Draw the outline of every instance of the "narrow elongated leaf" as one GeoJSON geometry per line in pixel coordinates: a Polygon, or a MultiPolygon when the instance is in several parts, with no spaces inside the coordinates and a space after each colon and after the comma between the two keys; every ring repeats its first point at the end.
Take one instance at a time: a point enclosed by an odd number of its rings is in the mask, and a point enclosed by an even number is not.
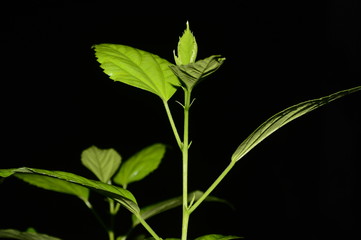
{"type": "Polygon", "coordinates": [[[157,143],[147,147],[143,149],[134,155],[122,164],[120,170],[115,176],[113,180],[116,183],[121,185],[125,187],[130,183],[141,180],[156,169],[159,165],[165,153],[166,148],[164,144],[157,143]]]}
{"type": "Polygon", "coordinates": [[[179,86],[179,81],[169,68],[172,64],[156,55],[152,54],[148,52],[124,45],[110,44],[100,44],[94,46],[95,54],[104,71],[112,80],[121,82],[153,93],[159,96],[163,101],[168,101],[176,91],[176,87],[179,86]]]}
{"type": "Polygon", "coordinates": [[[183,34],[180,38],[178,44],[177,53],[178,51],[178,55],[177,57],[175,51],[173,52],[174,54],[174,58],[177,65],[186,65],[195,62],[197,56],[198,48],[196,40],[189,27],[189,23],[187,21],[186,25],[186,29],[183,34]]]}
{"type": "Polygon", "coordinates": [[[89,195],[89,189],[80,185],[78,185],[59,179],[40,175],[21,173],[17,173],[15,176],[20,179],[33,185],[44,189],[58,192],[77,196],[78,197],[85,202],[88,201],[89,195]]]}
{"type": "Polygon", "coordinates": [[[303,102],[290,107],[276,114],[267,120],[262,124],[250,135],[240,144],[232,156],[232,161],[237,162],[252,149],[262,141],[274,132],[279,129],[283,126],[299,117],[320,107],[335,100],[347,95],[361,90],[361,86],[341,91],[324,97],[303,102]]]}
{"type": "Polygon", "coordinates": [[[139,213],[139,208],[133,195],[128,191],[122,188],[111,185],[98,181],[88,179],[78,175],[66,172],[58,171],[52,171],[40,169],[28,168],[24,167],[22,168],[12,169],[0,169],[0,176],[6,175],[7,177],[12,176],[7,173],[10,170],[12,171],[14,176],[17,177],[17,175],[26,174],[36,175],[41,176],[49,177],[64,181],[70,183],[82,186],[91,190],[93,190],[105,196],[113,199],[118,202],[130,211],[135,214],[139,213]]]}
{"type": "Polygon", "coordinates": [[[118,168],[121,162],[121,156],[113,149],[100,149],[92,145],[91,147],[83,151],[81,155],[81,163],[85,166],[95,174],[99,180],[107,184],[118,168]]]}
{"type": "Polygon", "coordinates": [[[62,240],[59,238],[54,237],[44,234],[42,234],[34,232],[23,232],[13,229],[0,229],[0,238],[12,239],[25,240],[62,240]]]}
{"type": "Polygon", "coordinates": [[[211,235],[207,235],[196,238],[195,240],[226,240],[239,239],[244,237],[233,236],[231,235],[226,236],[217,234],[209,234],[211,235]]]}
{"type": "MultiPolygon", "coordinates": [[[[169,199],[144,207],[140,211],[141,218],[145,220],[156,215],[174,208],[181,206],[183,202],[183,198],[184,197],[181,196],[169,199]]],[[[188,194],[188,202],[194,201],[194,202],[198,200],[203,194],[203,192],[201,191],[195,191],[188,194]]],[[[204,200],[210,202],[215,202],[224,203],[231,206],[226,200],[222,199],[213,196],[209,196],[204,200]]],[[[139,224],[139,220],[133,215],[132,218],[132,226],[134,227],[139,224]]]]}
{"type": "Polygon", "coordinates": [[[207,58],[196,62],[185,65],[175,65],[169,66],[177,77],[178,76],[181,81],[186,88],[190,90],[197,84],[202,80],[208,76],[216,71],[223,63],[225,59],[218,55],[214,55],[207,58]]]}

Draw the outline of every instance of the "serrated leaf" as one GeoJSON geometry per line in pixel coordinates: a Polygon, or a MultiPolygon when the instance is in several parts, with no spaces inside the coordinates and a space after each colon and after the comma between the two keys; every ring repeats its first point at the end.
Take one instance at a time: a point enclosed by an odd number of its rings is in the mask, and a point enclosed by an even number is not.
{"type": "Polygon", "coordinates": [[[153,93],[159,96],[164,101],[168,101],[176,91],[179,81],[169,68],[171,64],[166,60],[148,52],[124,45],[112,44],[100,44],[94,46],[95,54],[101,67],[104,71],[112,80],[121,82],[153,93]]]}
{"type": "Polygon", "coordinates": [[[225,240],[240,239],[244,237],[240,237],[231,235],[226,236],[217,234],[212,234],[208,235],[205,235],[197,238],[194,240],[225,240]]]}
{"type": "Polygon", "coordinates": [[[223,63],[225,59],[218,55],[214,55],[205,59],[197,61],[197,62],[186,65],[174,65],[170,66],[175,75],[179,78],[183,85],[189,90],[193,88],[201,81],[208,76],[216,71],[223,63]]]}
{"type": "Polygon", "coordinates": [[[121,185],[125,188],[130,183],[141,180],[156,169],[159,165],[165,153],[166,148],[164,144],[157,143],[147,147],[138,152],[122,164],[118,172],[113,179],[114,182],[121,185]]]}
{"type": "Polygon", "coordinates": [[[29,231],[23,232],[13,229],[0,229],[0,238],[12,239],[25,240],[62,240],[59,238],[53,237],[48,235],[34,232],[27,232],[29,231]]]}
{"type": "Polygon", "coordinates": [[[196,40],[194,36],[190,30],[188,20],[186,24],[186,29],[183,34],[180,38],[178,44],[177,50],[178,56],[176,55],[175,51],[173,52],[176,65],[185,65],[196,62],[195,61],[197,56],[198,48],[196,40]]]}
{"type": "Polygon", "coordinates": [[[111,178],[118,169],[121,162],[121,156],[113,149],[100,149],[95,146],[91,146],[91,147],[83,151],[81,155],[81,163],[85,166],[96,175],[99,180],[105,183],[109,183],[111,178]]]}
{"type": "Polygon", "coordinates": [[[250,135],[241,143],[233,154],[231,158],[233,162],[237,162],[244,156],[252,149],[262,141],[274,132],[282,127],[288,123],[322,106],[342,97],[347,95],[361,90],[361,86],[337,92],[328,96],[323,97],[303,102],[290,107],[276,114],[267,120],[262,124],[250,135]]]}
{"type": "MultiPolygon", "coordinates": [[[[182,205],[183,201],[183,196],[173,198],[169,199],[150,205],[145,207],[140,210],[140,216],[145,220],[156,215],[169,210],[173,209],[182,205]]],[[[188,194],[188,202],[196,201],[203,195],[203,191],[195,191],[188,194]]],[[[205,200],[205,201],[212,202],[217,202],[224,203],[230,205],[226,200],[212,196],[208,196],[205,200]]],[[[132,218],[132,226],[134,227],[140,223],[138,219],[133,215],[132,218]]]]}
{"type": "Polygon", "coordinates": [[[12,176],[16,177],[22,174],[26,174],[42,176],[49,177],[67,182],[73,184],[79,185],[91,190],[93,190],[105,196],[113,199],[119,203],[130,211],[135,214],[139,214],[139,208],[135,199],[133,195],[128,191],[122,188],[108,184],[98,181],[88,179],[78,175],[72,173],[60,171],[51,171],[42,169],[38,169],[30,168],[23,167],[23,168],[12,169],[0,169],[0,176],[2,176],[2,173],[6,173],[7,177],[12,176]],[[9,170],[13,172],[11,176],[8,173],[9,170]]]}

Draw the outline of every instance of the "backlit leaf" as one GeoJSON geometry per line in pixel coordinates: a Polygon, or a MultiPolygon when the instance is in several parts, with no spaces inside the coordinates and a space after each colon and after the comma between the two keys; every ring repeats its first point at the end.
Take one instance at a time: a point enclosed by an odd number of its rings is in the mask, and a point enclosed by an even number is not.
{"type": "Polygon", "coordinates": [[[233,236],[231,235],[226,236],[217,234],[209,234],[211,235],[207,235],[196,238],[195,240],[226,240],[239,239],[244,237],[233,236]]]}
{"type": "Polygon", "coordinates": [[[179,82],[177,78],[169,68],[172,64],[156,55],[152,54],[148,52],[124,45],[112,44],[100,44],[94,46],[96,57],[101,67],[104,71],[112,80],[121,82],[153,93],[159,96],[164,101],[168,101],[176,91],[176,87],[179,86],[179,82]]]}
{"type": "Polygon", "coordinates": [[[105,196],[113,199],[119,203],[130,211],[135,214],[139,214],[139,208],[133,195],[128,191],[122,188],[108,184],[98,181],[88,179],[78,175],[71,173],[59,171],[52,171],[40,169],[28,168],[24,167],[22,168],[12,169],[0,169],[0,176],[6,175],[7,177],[12,176],[7,173],[10,170],[12,171],[14,176],[17,177],[17,175],[26,174],[42,176],[49,177],[67,182],[73,184],[79,185],[89,189],[97,192],[105,196]]]}
{"type": "Polygon", "coordinates": [[[51,177],[40,175],[21,173],[17,173],[15,176],[20,179],[35,186],[48,190],[54,191],[62,193],[74,195],[78,197],[82,200],[84,201],[88,201],[89,195],[89,191],[90,190],[85,187],[75,184],[59,179],[51,177]]]}
{"type": "Polygon", "coordinates": [[[113,175],[118,168],[121,162],[121,156],[113,149],[100,149],[95,146],[91,146],[91,147],[83,151],[81,155],[81,163],[85,166],[95,174],[99,180],[105,183],[108,183],[113,175]]]}
{"type": "Polygon", "coordinates": [[[189,27],[189,23],[187,21],[186,25],[186,29],[183,34],[180,38],[178,44],[177,50],[178,56],[176,54],[174,50],[174,58],[177,65],[187,65],[187,64],[195,62],[197,56],[198,48],[196,40],[189,27]]]}
{"type": "Polygon", "coordinates": [[[13,229],[0,229],[0,238],[9,239],[28,240],[62,240],[59,238],[54,237],[44,234],[42,234],[34,232],[27,232],[29,231],[23,232],[13,229]]]}
{"type": "Polygon", "coordinates": [[[165,153],[166,148],[164,144],[157,143],[147,147],[143,149],[135,154],[121,165],[120,169],[113,179],[114,182],[121,185],[125,188],[128,184],[142,179],[155,170],[159,165],[165,153]]]}
{"type": "Polygon", "coordinates": [[[361,86],[341,91],[324,97],[303,102],[290,107],[276,114],[267,120],[262,124],[250,135],[240,144],[232,156],[232,161],[237,162],[244,156],[252,149],[262,141],[274,132],[279,129],[283,126],[299,117],[320,107],[335,100],[347,95],[361,90],[361,86]]]}

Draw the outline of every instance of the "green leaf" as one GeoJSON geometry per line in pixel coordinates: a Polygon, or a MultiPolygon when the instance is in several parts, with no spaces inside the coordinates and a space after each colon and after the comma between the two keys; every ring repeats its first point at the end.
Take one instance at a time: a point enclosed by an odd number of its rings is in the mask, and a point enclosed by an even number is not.
{"type": "Polygon", "coordinates": [[[58,192],[77,196],[78,197],[85,202],[88,201],[89,195],[89,191],[90,190],[85,187],[68,182],[55,178],[39,175],[30,174],[22,173],[17,173],[15,176],[20,179],[28,183],[33,185],[44,189],[58,192]]]}
{"type": "Polygon", "coordinates": [[[179,81],[169,68],[172,64],[156,55],[129,46],[113,44],[100,44],[94,46],[95,52],[97,59],[104,71],[112,80],[121,82],[153,93],[159,96],[164,101],[168,101],[176,91],[177,86],[179,86],[179,81]]]}
{"type": "MultiPolygon", "coordinates": [[[[181,206],[183,202],[183,196],[173,198],[169,199],[150,205],[145,207],[140,210],[140,216],[145,220],[156,215],[174,208],[181,206]]],[[[203,191],[195,191],[188,194],[188,202],[196,201],[203,195],[203,191]]],[[[208,196],[205,200],[205,201],[212,202],[216,202],[225,203],[229,205],[230,205],[226,200],[222,199],[212,196],[208,196]]],[[[132,226],[134,227],[140,223],[138,219],[133,215],[132,218],[132,226]]]]}
{"type": "Polygon", "coordinates": [[[194,36],[190,30],[188,20],[186,24],[186,29],[183,34],[180,38],[178,44],[177,53],[178,51],[178,55],[177,57],[174,49],[174,58],[177,65],[186,65],[190,63],[194,63],[196,59],[198,50],[198,48],[196,40],[194,36]]]}
{"type": "Polygon", "coordinates": [[[205,59],[197,61],[197,62],[186,65],[174,65],[170,66],[175,75],[179,78],[184,86],[189,90],[191,90],[197,84],[202,80],[208,76],[213,73],[222,65],[226,58],[223,58],[219,55],[214,55],[205,59]]]}
{"type": "Polygon", "coordinates": [[[34,232],[23,232],[13,229],[0,229],[0,238],[12,239],[25,240],[62,240],[59,238],[54,237],[44,234],[42,234],[34,232]]]}
{"type": "Polygon", "coordinates": [[[91,147],[83,151],[81,155],[81,163],[85,166],[96,175],[99,180],[105,183],[109,183],[111,178],[119,167],[121,160],[121,156],[113,149],[100,149],[95,146],[91,146],[91,147]]]}
{"type": "Polygon", "coordinates": [[[121,185],[125,188],[130,183],[141,180],[156,169],[159,165],[165,153],[166,148],[164,144],[157,143],[147,147],[143,149],[134,155],[122,164],[120,169],[113,179],[114,182],[121,185]]]}
{"type": "Polygon", "coordinates": [[[60,180],[77,185],[79,185],[91,190],[93,190],[105,196],[113,199],[122,205],[134,214],[138,214],[140,210],[133,195],[128,191],[122,188],[108,184],[98,181],[88,179],[81,176],[66,172],[58,171],[52,171],[40,169],[29,168],[23,167],[24,168],[10,169],[0,169],[0,176],[4,173],[9,177],[8,171],[11,170],[13,175],[16,177],[20,176],[20,178],[24,176],[22,174],[36,175],[40,176],[49,177],[60,180]]]}
{"type": "Polygon", "coordinates": [[[227,236],[216,234],[209,234],[211,235],[207,235],[196,238],[195,240],[226,240],[239,239],[244,237],[233,236],[231,235],[227,236]]]}
{"type": "Polygon", "coordinates": [[[240,144],[232,156],[232,162],[237,162],[244,156],[252,149],[262,141],[274,132],[279,129],[283,126],[299,117],[320,107],[335,100],[347,95],[361,90],[361,86],[341,91],[324,97],[303,102],[290,107],[276,114],[267,120],[262,124],[250,135],[240,144]]]}

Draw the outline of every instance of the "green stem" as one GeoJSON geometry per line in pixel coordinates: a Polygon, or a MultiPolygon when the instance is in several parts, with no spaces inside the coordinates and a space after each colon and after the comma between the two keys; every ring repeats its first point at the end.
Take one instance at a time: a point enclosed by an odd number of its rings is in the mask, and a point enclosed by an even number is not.
{"type": "Polygon", "coordinates": [[[139,214],[135,214],[136,218],[137,217],[139,221],[143,226],[152,236],[155,240],[162,240],[155,232],[146,222],[139,214]]]}
{"type": "Polygon", "coordinates": [[[182,226],[182,240],[186,240],[187,239],[187,235],[189,219],[190,213],[189,214],[188,203],[188,160],[189,138],[189,112],[191,96],[191,91],[189,90],[184,89],[184,127],[182,151],[182,155],[183,177],[183,199],[182,226]]]}
{"type": "Polygon", "coordinates": [[[114,221],[116,213],[116,208],[114,202],[115,204],[114,200],[109,198],[108,201],[109,199],[109,204],[110,220],[110,226],[108,230],[108,234],[109,240],[114,240],[114,221]]]}
{"type": "Polygon", "coordinates": [[[163,101],[164,106],[170,123],[172,129],[178,145],[180,149],[182,149],[182,145],[183,145],[179,135],[174,121],[172,115],[167,101],[163,101]]]}
{"type": "Polygon", "coordinates": [[[229,172],[233,167],[235,164],[235,162],[231,161],[231,162],[227,167],[221,174],[213,183],[201,197],[189,208],[189,214],[190,214],[206,199],[209,195],[218,185],[224,178],[229,172]]]}

